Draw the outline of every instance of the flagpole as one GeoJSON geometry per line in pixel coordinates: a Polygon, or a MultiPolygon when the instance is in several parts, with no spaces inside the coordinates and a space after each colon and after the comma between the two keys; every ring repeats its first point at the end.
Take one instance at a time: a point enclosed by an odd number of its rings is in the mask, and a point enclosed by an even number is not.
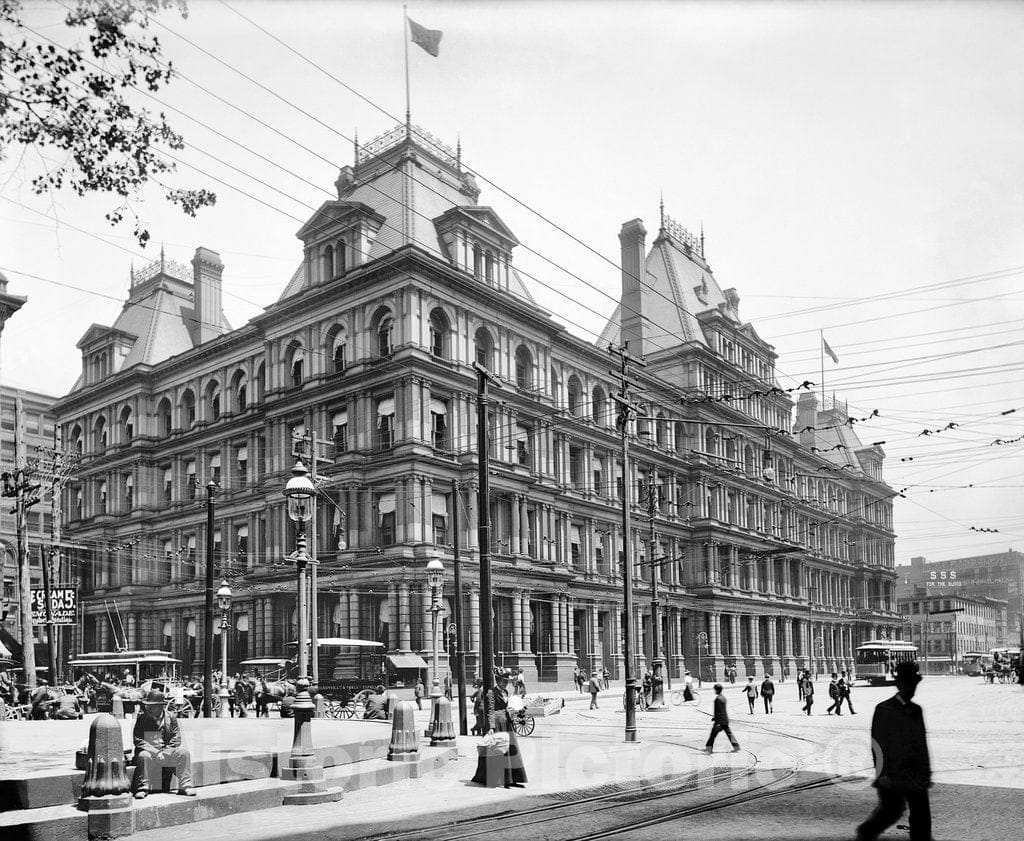
{"type": "Polygon", "coordinates": [[[411,119],[410,96],[409,52],[408,48],[409,40],[407,6],[403,5],[403,32],[405,63],[406,101],[407,105],[406,110],[406,126],[407,140],[411,135],[411,119]]]}
{"type": "Polygon", "coordinates": [[[820,346],[821,368],[821,407],[823,411],[825,407],[825,391],[824,346],[823,331],[819,331],[820,346]]]}

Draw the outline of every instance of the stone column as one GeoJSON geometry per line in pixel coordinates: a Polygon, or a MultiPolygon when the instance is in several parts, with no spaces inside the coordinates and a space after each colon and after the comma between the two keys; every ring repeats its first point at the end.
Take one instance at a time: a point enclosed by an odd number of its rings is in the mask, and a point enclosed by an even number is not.
{"type": "Polygon", "coordinates": [[[480,644],[479,607],[479,589],[473,586],[469,591],[470,600],[468,613],[469,619],[469,628],[468,643],[470,652],[478,652],[480,644]]]}
{"type": "Polygon", "coordinates": [[[730,626],[730,634],[731,638],[730,653],[734,656],[738,657],[742,656],[742,652],[740,626],[740,614],[732,614],[729,616],[730,626]]]}
{"type": "Polygon", "coordinates": [[[760,642],[760,620],[758,615],[755,614],[748,617],[750,632],[750,649],[749,656],[753,658],[761,655],[760,642]]]}
{"type": "MultiPolygon", "coordinates": [[[[520,553],[524,554],[529,554],[529,511],[526,497],[521,496],[517,498],[520,507],[519,526],[520,553]]],[[[538,521],[537,525],[538,533],[537,538],[540,539],[540,524],[538,521]]]]}
{"type": "Polygon", "coordinates": [[[357,639],[361,637],[361,632],[359,618],[359,594],[353,590],[350,590],[348,595],[349,603],[349,629],[348,633],[349,637],[357,639]]]}
{"type": "Polygon", "coordinates": [[[510,551],[512,555],[519,555],[521,552],[521,522],[520,524],[521,512],[520,505],[522,497],[518,495],[513,495],[511,499],[510,509],[511,513],[510,532],[510,551]]]}
{"type": "Polygon", "coordinates": [[[409,596],[409,585],[405,582],[401,582],[398,587],[398,608],[399,614],[398,619],[400,630],[399,649],[406,652],[411,651],[411,622],[409,596]]]}
{"type": "Polygon", "coordinates": [[[513,649],[518,652],[523,650],[522,603],[523,601],[522,592],[515,592],[512,599],[513,639],[513,649]]]}

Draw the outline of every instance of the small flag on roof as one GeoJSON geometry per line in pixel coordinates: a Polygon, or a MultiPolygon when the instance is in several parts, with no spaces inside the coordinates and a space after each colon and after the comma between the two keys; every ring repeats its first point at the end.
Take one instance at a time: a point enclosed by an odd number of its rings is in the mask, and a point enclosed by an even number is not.
{"type": "Polygon", "coordinates": [[[443,33],[441,30],[431,30],[419,24],[407,17],[410,29],[411,38],[412,42],[418,45],[431,55],[435,57],[439,56],[439,46],[443,33]]]}
{"type": "Polygon", "coordinates": [[[830,357],[835,364],[838,364],[838,358],[836,354],[822,335],[823,351],[830,357]]]}

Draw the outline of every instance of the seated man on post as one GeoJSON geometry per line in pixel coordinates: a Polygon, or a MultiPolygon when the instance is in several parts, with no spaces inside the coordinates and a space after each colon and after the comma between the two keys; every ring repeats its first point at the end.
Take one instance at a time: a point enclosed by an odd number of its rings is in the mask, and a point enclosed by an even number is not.
{"type": "Polygon", "coordinates": [[[382,685],[377,685],[375,693],[367,693],[366,696],[364,712],[364,720],[383,720],[389,718],[390,696],[382,685]]]}
{"type": "Polygon", "coordinates": [[[183,745],[178,718],[166,709],[164,692],[152,689],[143,702],[143,713],[137,718],[133,732],[135,748],[135,772],[132,789],[136,799],[143,799],[148,795],[154,776],[159,787],[162,779],[162,770],[166,767],[173,768],[178,779],[177,794],[191,797],[196,795],[193,787],[190,753],[183,745]]]}

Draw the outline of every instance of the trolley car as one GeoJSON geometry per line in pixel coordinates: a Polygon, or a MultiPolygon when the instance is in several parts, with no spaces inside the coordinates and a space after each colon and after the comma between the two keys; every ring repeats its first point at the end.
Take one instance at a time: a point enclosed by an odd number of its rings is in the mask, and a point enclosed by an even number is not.
{"type": "Polygon", "coordinates": [[[962,655],[961,662],[961,666],[963,674],[969,676],[984,676],[993,663],[993,659],[991,653],[976,651],[968,651],[962,655]]]}
{"type": "Polygon", "coordinates": [[[908,661],[918,661],[918,647],[906,641],[880,640],[869,640],[855,649],[856,678],[874,685],[892,684],[894,680],[894,670],[898,663],[908,661]]]}

